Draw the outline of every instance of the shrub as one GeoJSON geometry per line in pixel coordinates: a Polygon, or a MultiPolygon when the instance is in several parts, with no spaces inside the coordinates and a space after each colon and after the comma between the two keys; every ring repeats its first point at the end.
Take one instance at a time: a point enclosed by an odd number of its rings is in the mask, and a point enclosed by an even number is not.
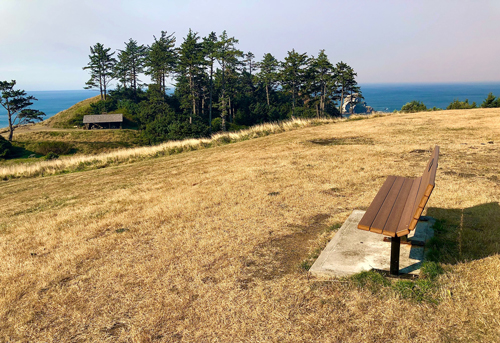
{"type": "Polygon", "coordinates": [[[446,109],[448,110],[453,109],[467,109],[476,108],[476,103],[474,102],[471,104],[469,104],[468,99],[465,99],[465,101],[459,101],[459,99],[454,99],[447,107],[446,109]]]}
{"type": "Polygon", "coordinates": [[[238,125],[234,123],[230,123],[229,126],[228,131],[238,131],[243,130],[248,128],[247,126],[243,125],[238,125]]]}
{"type": "Polygon", "coordinates": [[[500,98],[495,97],[492,93],[489,93],[487,97],[483,102],[481,105],[482,108],[493,108],[500,107],[500,98]]]}
{"type": "Polygon", "coordinates": [[[100,114],[109,112],[113,111],[117,109],[117,100],[112,97],[108,96],[106,100],[99,100],[98,102],[92,103],[91,102],[90,107],[92,114],[100,114]]]}
{"type": "MultiPolygon", "coordinates": [[[[212,119],[212,132],[218,132],[223,131],[222,126],[222,119],[219,117],[212,119]]],[[[226,126],[226,131],[227,129],[228,123],[227,121],[225,122],[226,126]]]]}
{"type": "Polygon", "coordinates": [[[4,159],[8,158],[12,154],[13,148],[11,143],[7,140],[1,136],[0,137],[0,158],[4,159]]]}
{"type": "Polygon", "coordinates": [[[414,100],[402,106],[401,111],[403,113],[411,113],[418,112],[427,111],[427,107],[426,106],[423,102],[414,100]]]}
{"type": "Polygon", "coordinates": [[[34,151],[38,154],[46,155],[52,153],[57,155],[61,155],[68,154],[73,147],[69,144],[64,142],[60,142],[54,141],[55,142],[45,141],[46,142],[41,142],[30,144],[27,149],[34,151]]]}
{"type": "Polygon", "coordinates": [[[48,152],[46,156],[45,154],[44,160],[51,160],[58,159],[59,157],[58,155],[52,152],[49,152],[49,154],[48,152]]]}

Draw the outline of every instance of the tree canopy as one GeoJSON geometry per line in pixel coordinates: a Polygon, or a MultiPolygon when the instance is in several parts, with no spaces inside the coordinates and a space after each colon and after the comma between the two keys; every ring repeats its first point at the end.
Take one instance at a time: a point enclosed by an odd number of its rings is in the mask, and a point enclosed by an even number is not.
{"type": "Polygon", "coordinates": [[[97,43],[92,47],[90,47],[91,54],[89,56],[90,62],[82,69],[90,71],[90,79],[87,81],[85,89],[98,88],[100,91],[101,99],[106,100],[107,94],[107,87],[116,74],[115,68],[116,64],[116,60],[113,56],[115,52],[110,53],[111,48],[105,48],[101,43],[97,43]]]}
{"type": "Polygon", "coordinates": [[[212,32],[204,38],[191,29],[177,47],[174,33],[161,32],[148,47],[131,38],[118,52],[116,60],[112,52],[99,43],[91,47],[90,63],[84,68],[92,75],[86,86],[101,89],[102,102],[93,105],[92,110],[94,114],[117,111],[126,112],[135,119],[147,142],[153,143],[183,134],[189,137],[208,135],[213,129],[234,130],[260,123],[296,117],[321,117],[341,115],[343,101],[346,95],[359,92],[354,69],[342,61],[333,65],[324,50],[320,50],[317,56],[310,56],[305,52],[290,50],[282,62],[269,53],[264,54],[260,62],[251,51],[244,52],[238,49],[238,40],[225,31],[219,34],[212,32]],[[107,86],[112,78],[119,84],[110,94],[111,100],[107,99],[107,86]],[[143,83],[139,77],[143,73],[151,78],[150,84],[143,83]],[[175,91],[167,93],[169,82],[175,91]]]}
{"type": "Polygon", "coordinates": [[[38,110],[27,108],[30,106],[37,100],[34,96],[28,96],[24,90],[15,90],[16,80],[9,81],[0,81],[0,94],[1,92],[0,104],[7,110],[7,114],[9,127],[9,133],[8,140],[12,142],[13,134],[16,125],[22,124],[33,123],[41,120],[45,113],[38,110]]]}

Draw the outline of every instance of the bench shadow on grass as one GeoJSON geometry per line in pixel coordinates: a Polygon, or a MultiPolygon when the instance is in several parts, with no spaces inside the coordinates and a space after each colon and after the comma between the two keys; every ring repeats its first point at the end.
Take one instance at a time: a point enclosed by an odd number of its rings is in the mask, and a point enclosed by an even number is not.
{"type": "Polygon", "coordinates": [[[491,202],[463,209],[447,209],[432,207],[428,208],[427,215],[437,220],[433,227],[434,231],[434,237],[425,245],[428,250],[427,260],[450,264],[480,259],[500,253],[500,205],[496,202],[491,202]]]}

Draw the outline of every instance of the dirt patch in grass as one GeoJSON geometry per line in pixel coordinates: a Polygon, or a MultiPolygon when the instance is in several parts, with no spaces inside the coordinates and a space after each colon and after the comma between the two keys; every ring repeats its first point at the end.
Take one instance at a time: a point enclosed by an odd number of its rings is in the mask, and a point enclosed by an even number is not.
{"type": "Polygon", "coordinates": [[[323,214],[318,214],[304,220],[305,225],[300,225],[288,226],[294,232],[284,236],[273,238],[273,231],[269,232],[270,240],[259,245],[255,248],[250,257],[243,262],[245,271],[249,278],[248,282],[255,278],[265,280],[269,280],[289,274],[300,271],[300,262],[306,258],[311,248],[311,241],[315,240],[321,233],[328,229],[327,222],[331,215],[325,213],[323,214]]]}
{"type": "Polygon", "coordinates": [[[373,145],[374,143],[373,139],[359,136],[360,137],[355,137],[333,138],[319,139],[309,140],[308,142],[315,144],[324,146],[335,145],[373,145]]]}

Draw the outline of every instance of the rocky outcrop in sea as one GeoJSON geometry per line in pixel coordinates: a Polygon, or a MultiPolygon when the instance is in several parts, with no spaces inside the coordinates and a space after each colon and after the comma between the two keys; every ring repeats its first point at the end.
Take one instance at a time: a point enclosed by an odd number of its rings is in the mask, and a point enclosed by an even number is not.
{"type": "Polygon", "coordinates": [[[366,103],[359,93],[353,93],[353,94],[346,96],[344,100],[342,113],[347,114],[369,114],[374,111],[372,107],[367,105],[366,103]]]}

